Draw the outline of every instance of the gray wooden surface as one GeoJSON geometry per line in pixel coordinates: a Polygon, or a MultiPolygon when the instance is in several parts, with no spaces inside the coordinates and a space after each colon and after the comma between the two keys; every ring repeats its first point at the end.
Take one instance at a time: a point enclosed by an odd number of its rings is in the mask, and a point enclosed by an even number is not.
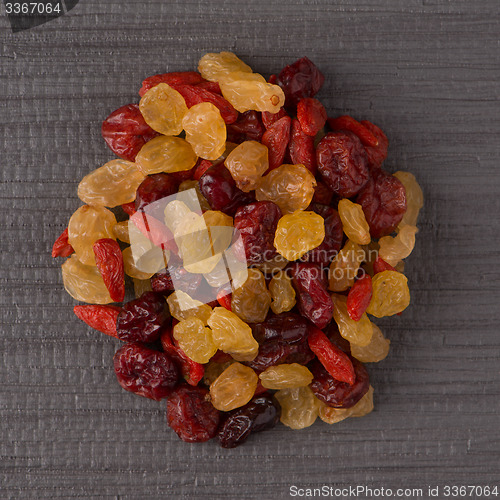
{"type": "Polygon", "coordinates": [[[189,498],[288,498],[290,486],[383,486],[387,488],[499,484],[500,324],[499,212],[500,206],[500,5],[498,1],[443,0],[283,1],[260,0],[250,1],[82,0],[68,15],[29,31],[12,34],[2,11],[0,18],[0,198],[0,305],[1,309],[0,498],[98,498],[102,499],[189,498]],[[233,50],[257,71],[268,74],[304,55],[310,56],[327,76],[320,97],[332,114],[347,113],[379,123],[391,140],[388,168],[412,171],[422,184],[426,198],[416,250],[407,263],[413,304],[401,317],[379,322],[393,343],[388,359],[371,369],[377,409],[367,418],[347,420],[335,426],[319,423],[301,432],[281,427],[255,437],[236,450],[222,450],[213,443],[194,445],[182,443],[165,425],[164,405],[127,394],[116,383],[111,361],[117,343],[88,329],[72,315],[73,301],[62,289],[59,265],[49,254],[52,243],[79,204],[75,189],[80,178],[112,157],[100,137],[100,122],[112,109],[136,99],[141,80],[152,73],[193,68],[204,51],[233,50]]]}

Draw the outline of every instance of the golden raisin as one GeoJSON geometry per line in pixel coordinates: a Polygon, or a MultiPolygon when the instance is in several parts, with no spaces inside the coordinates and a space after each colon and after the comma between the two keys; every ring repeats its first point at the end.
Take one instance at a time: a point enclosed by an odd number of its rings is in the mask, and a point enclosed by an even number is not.
{"type": "Polygon", "coordinates": [[[341,295],[332,294],[332,298],[334,305],[333,317],[338,326],[341,336],[348,340],[351,344],[355,344],[361,346],[366,346],[370,343],[373,332],[373,325],[365,313],[364,313],[359,321],[352,320],[348,314],[346,302],[346,297],[341,295]]]}
{"type": "Polygon", "coordinates": [[[410,295],[406,276],[399,272],[395,271],[383,271],[375,275],[372,280],[373,296],[366,312],[376,317],[392,316],[401,312],[408,307],[410,300],[410,295]]]}
{"type": "Polygon", "coordinates": [[[130,240],[128,228],[128,221],[124,221],[118,223],[113,226],[113,232],[116,238],[126,243],[130,243],[130,240]]]}
{"type": "Polygon", "coordinates": [[[173,327],[173,335],[182,350],[189,358],[198,363],[204,364],[208,362],[212,356],[216,353],[217,349],[213,341],[212,333],[210,329],[205,327],[203,321],[196,317],[191,317],[182,320],[173,327]]]}
{"type": "Polygon", "coordinates": [[[264,173],[268,170],[269,166],[268,153],[268,148],[259,142],[255,141],[245,141],[234,149],[228,156],[225,161],[225,165],[236,182],[237,187],[243,191],[248,192],[254,189],[264,173]]]}
{"type": "Polygon", "coordinates": [[[149,279],[142,280],[142,279],[133,278],[134,292],[135,297],[138,298],[142,296],[143,294],[152,290],[151,280],[149,279]]]}
{"type": "Polygon", "coordinates": [[[313,376],[309,369],[306,367],[297,363],[290,364],[282,364],[270,367],[263,371],[259,376],[262,384],[265,388],[278,390],[283,389],[288,389],[307,386],[312,382],[313,376]]]}
{"type": "Polygon", "coordinates": [[[367,222],[361,205],[351,202],[349,199],[345,198],[340,200],[338,206],[338,212],[342,222],[344,232],[349,239],[355,243],[362,245],[370,244],[371,239],[368,222],[367,222]]]}
{"type": "Polygon", "coordinates": [[[379,255],[384,261],[393,266],[394,266],[401,260],[409,256],[413,250],[415,243],[415,235],[418,230],[415,226],[407,225],[400,227],[398,234],[394,237],[388,236],[382,237],[379,241],[379,255]]]}
{"type": "Polygon", "coordinates": [[[212,308],[210,306],[192,298],[186,293],[180,290],[176,290],[174,293],[170,294],[167,300],[171,316],[180,321],[190,318],[196,318],[202,321],[205,326],[212,312],[212,308]]]}
{"type": "Polygon", "coordinates": [[[320,404],[319,400],[315,397],[309,386],[290,389],[284,389],[277,392],[275,396],[281,407],[281,415],[280,419],[283,424],[293,429],[302,429],[311,426],[315,421],[318,415],[320,404]]]}
{"type": "Polygon", "coordinates": [[[278,271],[272,278],[269,284],[269,290],[271,294],[272,301],[271,306],[272,311],[276,314],[290,311],[295,306],[296,302],[295,295],[296,297],[295,291],[291,283],[291,279],[286,272],[278,271]]]}
{"type": "Polygon", "coordinates": [[[242,113],[251,110],[263,112],[278,113],[284,104],[285,98],[283,91],[279,86],[262,81],[245,79],[247,80],[240,80],[221,82],[220,87],[223,95],[233,106],[238,111],[242,113]]]}
{"type": "Polygon", "coordinates": [[[378,362],[384,359],[388,354],[390,346],[390,341],[384,337],[379,327],[372,322],[373,333],[369,344],[363,347],[355,344],[351,344],[351,355],[362,362],[378,362]]]}
{"type": "Polygon", "coordinates": [[[329,271],[329,290],[337,292],[344,291],[353,286],[359,268],[365,257],[365,252],[358,244],[348,240],[344,246],[332,261],[329,271]]]}
{"type": "Polygon", "coordinates": [[[244,322],[253,323],[263,322],[266,318],[271,302],[271,296],[266,286],[264,275],[258,269],[250,268],[248,271],[248,276],[245,282],[240,286],[234,289],[232,293],[231,307],[232,311],[240,317],[244,322]]]}
{"type": "Polygon", "coordinates": [[[224,51],[219,53],[207,53],[201,58],[198,64],[198,70],[204,79],[211,81],[219,81],[224,76],[234,71],[251,73],[252,69],[233,53],[224,51]]]}
{"type": "Polygon", "coordinates": [[[407,204],[407,209],[401,221],[398,226],[398,228],[404,227],[405,225],[416,226],[417,221],[420,210],[423,206],[423,193],[414,175],[408,172],[398,171],[393,175],[401,181],[405,188],[407,204]]]}

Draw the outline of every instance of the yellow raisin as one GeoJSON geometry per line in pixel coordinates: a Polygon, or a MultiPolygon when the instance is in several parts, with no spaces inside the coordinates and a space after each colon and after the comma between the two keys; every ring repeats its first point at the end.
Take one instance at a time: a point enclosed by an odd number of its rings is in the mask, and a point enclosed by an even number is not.
{"type": "Polygon", "coordinates": [[[149,279],[142,280],[142,279],[133,278],[134,292],[135,297],[137,298],[141,297],[145,292],[153,291],[152,290],[151,280],[149,279]]]}
{"type": "Polygon", "coordinates": [[[227,362],[223,363],[212,361],[205,365],[205,369],[203,379],[203,383],[209,387],[221,374],[228,366],[229,366],[236,361],[232,360],[227,362]]]}
{"type": "Polygon", "coordinates": [[[271,259],[262,261],[263,262],[253,264],[253,267],[257,268],[262,272],[267,275],[273,275],[279,272],[286,267],[289,262],[286,258],[279,254],[271,259]]]}
{"type": "Polygon", "coordinates": [[[166,267],[166,256],[160,248],[154,247],[148,252],[144,254],[138,259],[134,257],[133,249],[130,245],[122,251],[125,274],[133,278],[144,280],[151,278],[155,274],[166,267]]]}
{"type": "Polygon", "coordinates": [[[334,311],[333,313],[334,319],[338,326],[341,336],[348,340],[351,344],[355,344],[361,346],[366,346],[370,343],[373,332],[373,325],[365,312],[359,321],[355,321],[351,319],[347,311],[346,296],[332,294],[332,300],[334,304],[334,311]]]}
{"type": "Polygon", "coordinates": [[[160,83],[146,92],[140,101],[139,108],[147,124],[156,131],[162,134],[169,136],[179,135],[183,130],[182,120],[188,110],[187,106],[184,99],[180,93],[165,83],[160,83]]]}
{"type": "Polygon", "coordinates": [[[113,226],[113,232],[116,238],[126,243],[130,243],[130,240],[128,228],[128,221],[124,221],[118,223],[113,226]]]}
{"type": "Polygon", "coordinates": [[[372,386],[370,386],[366,394],[350,409],[351,411],[349,417],[360,417],[364,416],[368,414],[372,411],[374,407],[373,400],[373,396],[374,390],[372,386]]]}
{"type": "Polygon", "coordinates": [[[415,243],[415,234],[417,233],[418,229],[414,226],[405,225],[399,229],[398,233],[395,237],[387,236],[380,238],[379,243],[380,248],[379,252],[379,256],[390,265],[394,266],[401,260],[409,256],[413,250],[415,243]]]}
{"type": "Polygon", "coordinates": [[[97,304],[105,304],[113,302],[105,285],[101,275],[97,267],[85,265],[79,260],[76,253],[66,260],[62,266],[62,274],[64,286],[69,295],[79,301],[97,304]]]}
{"type": "Polygon", "coordinates": [[[76,210],[70,219],[68,226],[68,239],[79,259],[82,264],[96,266],[93,249],[93,245],[97,240],[105,238],[115,239],[113,228],[117,222],[113,213],[104,207],[84,205],[76,210]]]}
{"type": "Polygon", "coordinates": [[[320,401],[319,416],[321,420],[328,424],[334,424],[339,422],[349,417],[351,413],[352,408],[337,408],[331,407],[320,401]]]}
{"type": "Polygon", "coordinates": [[[219,81],[223,76],[235,71],[252,73],[252,69],[233,53],[224,51],[219,53],[207,53],[201,58],[198,64],[198,70],[204,79],[211,81],[219,81]]]}
{"type": "Polygon", "coordinates": [[[225,165],[231,174],[236,183],[237,187],[243,191],[248,192],[255,189],[258,182],[269,167],[268,154],[268,148],[264,145],[256,141],[245,141],[234,149],[228,156],[225,161],[225,165]]]}
{"type": "Polygon", "coordinates": [[[293,429],[302,429],[311,426],[315,421],[318,415],[320,405],[319,401],[314,395],[311,389],[307,386],[289,389],[283,389],[274,394],[281,407],[281,415],[280,419],[283,424],[293,429]]]}
{"type": "Polygon", "coordinates": [[[195,190],[197,199],[201,210],[206,211],[211,210],[211,206],[203,195],[200,188],[198,180],[185,180],[180,184],[179,189],[179,193],[193,189],[195,190]]]}
{"type": "Polygon", "coordinates": [[[215,381],[210,386],[210,391],[211,401],[214,407],[221,411],[229,411],[242,406],[249,402],[253,396],[257,387],[258,382],[258,378],[256,374],[251,368],[236,362],[227,367],[215,381]]]}
{"type": "Polygon", "coordinates": [[[344,291],[353,286],[359,268],[365,257],[365,252],[358,244],[348,240],[344,246],[332,261],[329,271],[329,290],[337,292],[344,291]]]}
{"type": "Polygon", "coordinates": [[[398,228],[404,227],[405,225],[416,226],[418,217],[420,210],[423,206],[423,193],[414,175],[408,172],[398,171],[393,175],[401,181],[405,188],[407,203],[407,210],[398,226],[398,228]]]}
{"type": "Polygon", "coordinates": [[[362,362],[378,362],[384,359],[388,354],[390,346],[390,341],[383,336],[383,334],[378,326],[372,323],[373,333],[369,344],[363,347],[355,344],[351,344],[351,354],[357,359],[362,362]]]}
{"type": "Polygon", "coordinates": [[[240,80],[221,82],[220,86],[222,94],[233,106],[236,110],[242,113],[251,110],[263,112],[267,111],[274,114],[278,112],[284,104],[285,98],[283,91],[279,86],[265,82],[246,79],[248,80],[240,80]]]}
{"type": "Polygon", "coordinates": [[[263,387],[275,390],[288,389],[307,386],[312,382],[313,376],[309,369],[306,367],[297,363],[290,364],[282,364],[270,367],[263,371],[259,376],[263,387]]]}
{"type": "Polygon", "coordinates": [[[138,187],[146,176],[140,171],[134,163],[119,159],[109,162],[89,174],[82,179],[78,187],[78,195],[81,200],[88,205],[114,207],[134,201],[136,196],[136,192],[138,187]]]}
{"type": "Polygon", "coordinates": [[[379,255],[379,245],[377,241],[373,240],[367,245],[363,245],[362,249],[365,255],[365,259],[361,267],[365,270],[365,272],[371,276],[375,275],[373,267],[375,261],[379,255]]]}
{"type": "Polygon", "coordinates": [[[146,143],[139,152],[136,158],[136,165],[144,174],[148,175],[163,172],[169,173],[189,170],[197,163],[197,157],[191,146],[186,140],[179,137],[163,136],[158,136],[146,143]]]}
{"type": "Polygon", "coordinates": [[[264,200],[271,201],[277,204],[284,215],[298,210],[305,210],[311,203],[316,184],[316,180],[310,171],[300,164],[295,165],[285,164],[273,170],[260,180],[256,188],[256,199],[260,201],[264,200]]]}
{"type": "Polygon", "coordinates": [[[228,83],[238,81],[256,81],[266,83],[266,79],[260,74],[241,71],[232,71],[232,72],[220,75],[219,80],[218,78],[219,83],[228,83]]]}
{"type": "Polygon", "coordinates": [[[193,211],[188,207],[184,201],[176,200],[172,200],[165,206],[164,213],[164,221],[166,226],[174,233],[177,229],[179,225],[184,217],[193,211]]]}
{"type": "Polygon", "coordinates": [[[171,316],[180,321],[190,318],[197,318],[205,325],[206,325],[213,309],[208,305],[194,299],[188,294],[180,290],[177,290],[168,296],[167,301],[171,316]]]}
{"type": "Polygon", "coordinates": [[[207,102],[202,102],[191,107],[186,114],[182,122],[186,135],[186,139],[191,145],[195,153],[200,157],[210,160],[215,160],[221,156],[224,152],[226,147],[226,126],[218,108],[211,103],[207,102]]]}
{"type": "Polygon", "coordinates": [[[349,239],[355,243],[362,245],[370,244],[371,238],[369,230],[369,226],[367,222],[361,205],[352,202],[346,198],[339,201],[338,208],[338,212],[342,222],[344,232],[349,239]]]}
{"type": "Polygon", "coordinates": [[[183,352],[192,360],[198,363],[204,364],[208,362],[212,356],[216,353],[217,349],[213,341],[211,329],[205,327],[204,323],[201,319],[193,317],[182,320],[173,327],[173,336],[178,343],[183,352]]]}
{"type": "Polygon", "coordinates": [[[367,312],[372,315],[379,318],[386,316],[391,316],[402,312],[410,304],[410,295],[406,276],[400,272],[394,271],[383,271],[375,275],[372,280],[372,284],[373,292],[372,299],[368,307],[367,312]]]}
{"type": "Polygon", "coordinates": [[[271,306],[272,311],[276,314],[289,311],[296,305],[296,296],[295,291],[291,283],[291,279],[286,272],[278,271],[272,278],[269,284],[269,290],[271,294],[272,301],[271,306]]]}
{"type": "Polygon", "coordinates": [[[310,250],[314,249],[323,242],[325,235],[324,219],[319,215],[311,211],[307,211],[297,210],[291,214],[287,214],[280,218],[275,234],[274,245],[278,253],[290,261],[297,260],[310,250]]]}
{"type": "Polygon", "coordinates": [[[252,331],[249,325],[242,321],[237,315],[223,307],[214,308],[208,321],[208,325],[212,329],[214,341],[219,349],[229,354],[238,361],[252,361],[258,353],[259,345],[252,335],[252,331]]]}
{"type": "Polygon", "coordinates": [[[256,323],[263,322],[266,318],[271,302],[271,295],[267,289],[264,275],[258,269],[250,268],[248,271],[248,276],[245,282],[240,286],[234,289],[232,293],[231,306],[232,311],[244,321],[250,323],[256,323]]]}

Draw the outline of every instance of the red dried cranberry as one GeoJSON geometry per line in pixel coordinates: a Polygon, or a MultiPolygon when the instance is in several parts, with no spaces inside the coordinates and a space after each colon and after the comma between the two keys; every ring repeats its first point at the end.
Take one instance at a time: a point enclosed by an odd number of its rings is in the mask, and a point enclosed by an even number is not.
{"type": "Polygon", "coordinates": [[[119,108],[109,115],[102,123],[101,134],[109,148],[118,156],[126,160],[133,162],[140,149],[150,140],[158,135],[145,121],[139,109],[139,106],[135,104],[129,104],[119,108]]]}
{"type": "Polygon", "coordinates": [[[174,84],[184,84],[195,85],[204,81],[200,73],[192,71],[187,71],[183,72],[172,72],[154,75],[147,78],[142,82],[142,87],[138,93],[142,97],[148,90],[161,83],[165,83],[169,85],[174,84]]]}
{"type": "Polygon", "coordinates": [[[325,182],[332,191],[343,197],[349,198],[355,195],[362,189],[369,179],[369,175],[367,164],[366,152],[361,142],[357,136],[350,132],[332,132],[325,135],[319,143],[316,151],[317,157],[318,170],[325,182]]]}
{"type": "Polygon", "coordinates": [[[122,210],[128,215],[131,216],[135,214],[136,213],[135,202],[135,201],[132,202],[124,204],[121,205],[122,210]]]}
{"type": "Polygon", "coordinates": [[[193,179],[195,180],[199,180],[204,173],[212,166],[212,161],[200,158],[199,158],[194,168],[193,179]]]}
{"type": "Polygon", "coordinates": [[[123,389],[148,398],[158,401],[168,396],[177,383],[179,378],[179,374],[178,369],[171,357],[164,353],[150,349],[138,343],[127,343],[116,352],[114,358],[114,368],[119,383],[123,389]]]}
{"type": "Polygon", "coordinates": [[[266,129],[267,129],[277,121],[282,118],[288,115],[285,109],[281,108],[277,113],[271,113],[266,111],[261,113],[262,122],[266,129]]]}
{"type": "Polygon", "coordinates": [[[313,381],[310,385],[310,387],[317,398],[324,402],[326,405],[337,408],[349,408],[355,405],[367,392],[369,388],[369,376],[365,367],[361,362],[354,358],[350,357],[355,373],[355,380],[353,385],[339,381],[332,377],[317,359],[310,365],[310,369],[314,377],[313,381]]]}
{"type": "Polygon", "coordinates": [[[269,168],[268,172],[277,168],[282,165],[290,138],[291,117],[287,116],[284,116],[269,127],[263,135],[261,141],[268,149],[269,168]]]}
{"type": "Polygon", "coordinates": [[[342,222],[338,213],[335,209],[324,205],[314,203],[308,208],[324,218],[325,232],[325,237],[322,243],[317,247],[306,253],[300,260],[323,265],[328,265],[337,254],[341,247],[343,236],[342,222]]]}
{"type": "Polygon", "coordinates": [[[279,404],[273,396],[267,395],[261,395],[253,398],[247,405],[230,412],[217,434],[220,445],[224,448],[233,448],[242,444],[246,441],[251,433],[257,432],[272,428],[278,423],[281,413],[281,409],[279,404]]]}
{"type": "Polygon", "coordinates": [[[167,421],[169,426],[176,432],[180,439],[186,442],[205,442],[212,438],[216,435],[220,417],[219,411],[211,404],[208,390],[200,387],[193,387],[186,385],[181,385],[174,390],[168,398],[167,403],[167,421]]]}
{"type": "Polygon", "coordinates": [[[372,170],[372,177],[368,183],[358,196],[356,202],[362,206],[366,219],[370,227],[370,233],[373,238],[380,238],[390,234],[394,231],[406,212],[407,208],[406,192],[403,184],[394,176],[381,169],[372,170]]]}
{"type": "Polygon", "coordinates": [[[283,362],[288,364],[295,363],[306,365],[315,358],[314,354],[308,346],[307,339],[302,342],[290,345],[290,354],[285,358],[283,362]]]}
{"type": "Polygon", "coordinates": [[[122,340],[130,342],[140,341],[149,343],[159,339],[162,328],[168,319],[169,315],[166,302],[163,296],[154,292],[146,292],[138,298],[124,304],[117,320],[117,336],[122,340]]]}
{"type": "Polygon", "coordinates": [[[389,142],[387,137],[383,131],[377,126],[368,121],[361,121],[361,124],[373,134],[377,138],[378,142],[378,146],[364,146],[367,154],[368,166],[371,169],[379,168],[387,157],[388,150],[388,146],[389,142]]]}
{"type": "Polygon", "coordinates": [[[326,184],[318,180],[315,188],[312,202],[316,204],[325,205],[330,205],[334,197],[334,193],[330,190],[326,184]]]}
{"type": "Polygon", "coordinates": [[[314,145],[315,138],[304,133],[299,121],[297,119],[293,119],[292,121],[289,145],[289,153],[292,164],[302,164],[315,176],[317,169],[316,151],[314,145]]]}
{"type": "Polygon", "coordinates": [[[335,131],[344,130],[350,131],[359,137],[364,146],[369,146],[374,147],[378,146],[378,139],[367,127],[350,116],[345,115],[337,118],[329,118],[328,123],[331,129],[335,131]]]}
{"type": "Polygon", "coordinates": [[[320,266],[312,263],[296,263],[291,265],[287,268],[292,278],[292,283],[297,295],[297,302],[299,310],[303,315],[319,328],[322,329],[329,323],[333,316],[333,303],[327,290],[323,272],[320,266]]]}
{"type": "Polygon", "coordinates": [[[245,193],[236,187],[236,184],[230,173],[222,163],[212,165],[202,176],[199,181],[200,190],[212,209],[221,211],[228,215],[233,216],[239,207],[255,201],[253,195],[249,193],[245,193]]]}
{"type": "Polygon", "coordinates": [[[259,201],[239,208],[236,213],[234,219],[234,226],[241,236],[245,251],[248,263],[257,263],[273,259],[277,254],[274,245],[274,238],[278,222],[281,217],[281,211],[277,205],[270,201],[259,201]]]}
{"type": "Polygon", "coordinates": [[[252,327],[253,336],[259,343],[263,343],[267,341],[283,341],[288,344],[293,344],[302,342],[307,338],[309,323],[305,318],[297,314],[291,312],[287,312],[269,317],[264,322],[255,324],[252,327]]]}
{"type": "Polygon", "coordinates": [[[259,351],[257,355],[248,365],[257,372],[261,372],[272,366],[284,363],[286,359],[291,353],[291,348],[287,343],[280,341],[269,341],[264,343],[259,347],[259,351]]]}
{"type": "Polygon", "coordinates": [[[292,107],[296,106],[300,99],[307,97],[313,97],[320,89],[324,82],[324,76],[315,65],[315,64],[306,57],[304,57],[283,68],[279,74],[277,81],[278,85],[282,88],[285,94],[285,106],[292,107]]]}
{"type": "Polygon", "coordinates": [[[239,144],[248,140],[261,141],[264,132],[264,128],[259,115],[256,111],[248,111],[241,114],[238,120],[227,127],[227,141],[239,144]]]}
{"type": "Polygon", "coordinates": [[[135,203],[136,210],[140,210],[152,203],[177,193],[179,182],[169,174],[163,173],[159,173],[146,177],[144,180],[139,186],[137,190],[135,203]]]}
{"type": "Polygon", "coordinates": [[[308,135],[314,137],[325,126],[327,115],[325,108],[319,100],[312,98],[302,98],[297,105],[297,118],[301,125],[303,132],[308,135]]]}
{"type": "Polygon", "coordinates": [[[151,279],[151,284],[153,291],[166,295],[167,295],[176,290],[180,290],[190,295],[194,294],[201,284],[202,278],[201,274],[190,273],[183,267],[182,262],[178,257],[173,254],[172,253],[168,261],[168,270],[165,269],[155,274],[151,279]]]}

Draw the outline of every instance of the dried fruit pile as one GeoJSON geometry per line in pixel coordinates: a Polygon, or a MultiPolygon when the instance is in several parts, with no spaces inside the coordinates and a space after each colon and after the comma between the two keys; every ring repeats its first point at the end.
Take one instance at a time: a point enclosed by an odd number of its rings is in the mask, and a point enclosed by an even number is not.
{"type": "Polygon", "coordinates": [[[53,257],[67,257],[62,266],[64,286],[72,298],[88,304],[75,306],[74,313],[90,326],[123,342],[113,360],[119,384],[128,391],[156,400],[167,399],[167,421],[183,441],[200,442],[216,437],[223,448],[238,446],[252,433],[273,427],[279,421],[296,430],[312,425],[318,416],[329,424],[364,415],[373,409],[373,392],[364,363],[381,361],[388,355],[389,341],[371,319],[399,314],[409,305],[410,297],[402,262],[414,249],[417,217],[423,202],[422,192],[413,175],[402,171],[391,174],[382,169],[389,140],[378,126],[346,116],[330,118],[316,95],[325,77],[306,56],[267,80],[230,52],[204,54],[196,72],[167,73],[146,78],[140,90],[141,103],[122,106],[102,123],[102,136],[117,158],[88,174],[79,184],[78,195],[85,204],[71,216],[68,226],[54,244],[53,257]],[[133,284],[136,299],[124,302],[128,286],[133,284]]]}

